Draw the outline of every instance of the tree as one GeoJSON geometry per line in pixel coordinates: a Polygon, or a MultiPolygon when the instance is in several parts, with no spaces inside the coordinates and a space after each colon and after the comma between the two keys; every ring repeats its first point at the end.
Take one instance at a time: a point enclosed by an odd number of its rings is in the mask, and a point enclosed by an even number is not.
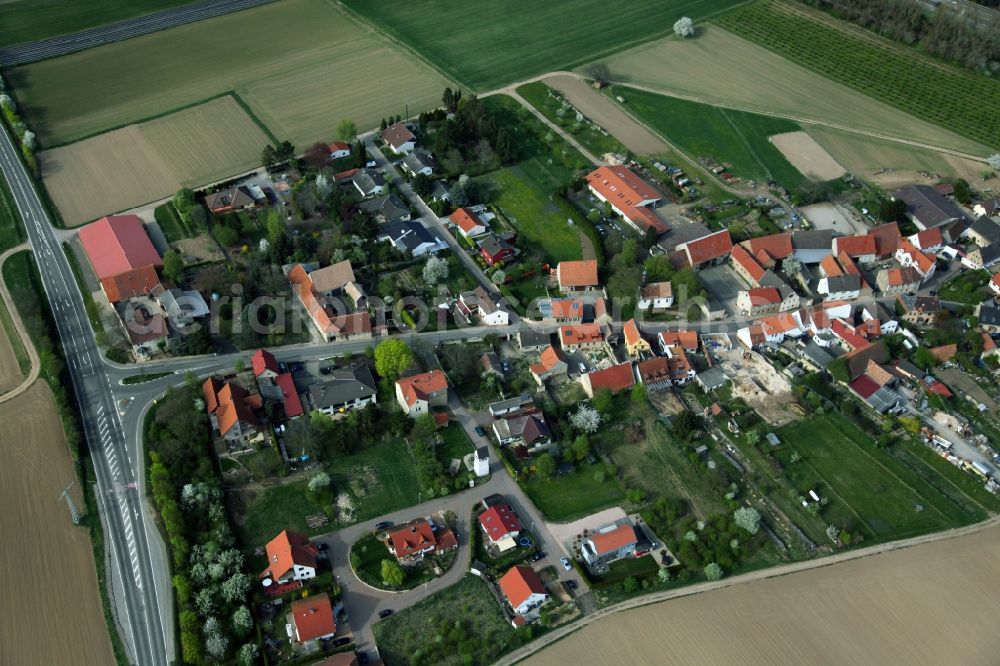
{"type": "Polygon", "coordinates": [[[261,161],[265,168],[269,170],[276,166],[278,160],[275,147],[270,144],[267,144],[262,151],[261,161]]]}
{"type": "Polygon", "coordinates": [[[684,16],[676,21],[673,26],[673,30],[675,34],[683,38],[691,37],[695,35],[695,30],[693,22],[691,18],[684,16]]]}
{"type": "Polygon", "coordinates": [[[497,269],[491,276],[491,281],[493,284],[498,286],[504,284],[506,280],[506,273],[501,269],[497,269]]]}
{"type": "Polygon", "coordinates": [[[884,222],[900,222],[904,220],[907,212],[907,203],[901,199],[894,199],[884,198],[879,203],[877,211],[877,215],[880,220],[884,222]]]}
{"type": "Polygon", "coordinates": [[[173,201],[175,208],[182,217],[186,217],[190,214],[192,209],[197,204],[194,191],[188,188],[184,188],[176,191],[173,201]]]}
{"type": "Polygon", "coordinates": [[[576,429],[585,433],[593,433],[597,431],[600,425],[602,418],[600,413],[592,407],[581,404],[576,411],[569,418],[571,425],[576,429]]]}
{"type": "Polygon", "coordinates": [[[736,525],[742,528],[751,534],[757,534],[760,528],[761,517],[759,512],[755,508],[749,507],[740,507],[733,513],[733,518],[736,525]]]}
{"type": "Polygon", "coordinates": [[[595,63],[588,68],[587,75],[596,83],[598,88],[602,88],[608,84],[610,80],[610,70],[606,63],[595,63]]]}
{"type": "Polygon", "coordinates": [[[398,587],[402,586],[405,580],[405,573],[397,561],[390,559],[383,559],[381,562],[381,577],[383,584],[392,587],[398,587]]]}
{"type": "Polygon", "coordinates": [[[353,120],[344,118],[337,123],[337,135],[340,140],[350,144],[356,139],[358,132],[357,125],[353,120]]]}
{"type": "Polygon", "coordinates": [[[325,201],[329,197],[333,190],[333,186],[329,179],[326,175],[321,173],[316,175],[314,183],[315,183],[316,193],[319,198],[325,201]]]}
{"type": "Polygon", "coordinates": [[[22,145],[30,151],[34,150],[36,142],[35,141],[35,133],[27,129],[21,137],[22,145]]]}
{"type": "Polygon", "coordinates": [[[917,417],[911,416],[902,416],[897,419],[898,423],[905,431],[914,436],[916,436],[920,433],[921,427],[921,422],[917,417]]]}
{"type": "Polygon", "coordinates": [[[175,283],[181,283],[184,278],[185,263],[181,254],[175,250],[171,249],[166,252],[163,257],[163,275],[175,283]]]}
{"type": "Polygon", "coordinates": [[[644,384],[638,384],[631,390],[630,397],[631,402],[635,405],[641,405],[645,403],[647,396],[647,390],[644,384]]]}
{"type": "Polygon", "coordinates": [[[380,342],[375,349],[376,372],[384,379],[393,381],[414,363],[415,358],[413,352],[404,341],[394,338],[390,338],[380,342]]]}
{"type": "Polygon", "coordinates": [[[447,260],[435,256],[428,258],[422,273],[424,281],[430,285],[434,285],[440,282],[447,280],[449,273],[449,269],[447,260]]]}
{"type": "Polygon", "coordinates": [[[311,477],[308,482],[308,489],[313,492],[320,492],[330,487],[332,482],[328,473],[320,471],[311,477]]]}
{"type": "Polygon", "coordinates": [[[437,430],[437,426],[433,416],[429,414],[422,414],[414,420],[414,425],[411,434],[414,441],[425,441],[432,437],[437,430]]]}
{"type": "Polygon", "coordinates": [[[793,276],[800,274],[803,269],[802,263],[797,259],[793,257],[787,257],[782,262],[782,268],[788,275],[793,276]]]}
{"type": "Polygon", "coordinates": [[[295,157],[295,149],[293,144],[290,141],[286,140],[281,142],[275,150],[277,159],[279,163],[291,162],[295,157]]]}
{"type": "Polygon", "coordinates": [[[596,391],[592,400],[592,405],[602,416],[606,416],[610,414],[613,408],[614,402],[614,397],[610,389],[605,388],[601,388],[596,391]]]}
{"type": "Polygon", "coordinates": [[[542,479],[547,479],[551,478],[555,471],[556,465],[554,457],[548,453],[544,453],[537,458],[536,463],[536,472],[542,479]]]}
{"type": "Polygon", "coordinates": [[[994,153],[987,158],[987,162],[992,169],[1000,170],[1000,153],[994,153]]]}
{"type": "Polygon", "coordinates": [[[953,194],[956,200],[963,204],[969,204],[972,198],[972,192],[969,183],[963,179],[959,179],[953,184],[954,192],[953,194]]]}
{"type": "Polygon", "coordinates": [[[590,453],[590,444],[586,435],[579,435],[570,446],[568,450],[576,461],[583,461],[590,453]]]}
{"type": "Polygon", "coordinates": [[[633,576],[628,576],[623,582],[623,589],[625,593],[632,593],[639,589],[639,585],[637,579],[633,576]]]}
{"type": "Polygon", "coordinates": [[[704,574],[707,580],[711,581],[715,581],[719,580],[723,577],[724,573],[720,565],[714,562],[711,562],[704,567],[704,574]]]}
{"type": "Polygon", "coordinates": [[[242,637],[246,635],[253,626],[253,622],[251,614],[249,610],[246,606],[240,605],[232,615],[232,622],[234,630],[238,636],[242,637]]]}
{"type": "Polygon", "coordinates": [[[238,656],[238,663],[242,666],[252,666],[257,663],[259,656],[259,647],[254,643],[250,642],[245,644],[240,648],[238,656]]]}
{"type": "Polygon", "coordinates": [[[303,154],[303,160],[310,167],[318,169],[329,165],[331,162],[330,153],[331,155],[330,146],[321,142],[316,142],[309,147],[303,154]]]}
{"type": "Polygon", "coordinates": [[[215,223],[212,228],[212,234],[222,247],[229,247],[236,244],[239,239],[239,232],[231,227],[220,223],[215,223]]]}
{"type": "Polygon", "coordinates": [[[228,639],[220,634],[212,634],[205,640],[205,648],[208,653],[217,660],[222,660],[225,656],[226,651],[228,647],[228,639]]]}

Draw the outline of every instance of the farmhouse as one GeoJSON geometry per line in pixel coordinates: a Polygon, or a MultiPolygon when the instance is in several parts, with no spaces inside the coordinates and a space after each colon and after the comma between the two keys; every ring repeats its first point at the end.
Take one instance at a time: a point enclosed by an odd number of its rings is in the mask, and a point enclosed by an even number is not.
{"type": "Polygon", "coordinates": [[[261,395],[251,395],[241,386],[232,382],[224,383],[214,377],[210,377],[203,384],[203,396],[213,429],[233,447],[246,445],[261,438],[263,434],[258,431],[258,420],[254,412],[263,407],[261,395]]]}
{"type": "Polygon", "coordinates": [[[638,309],[645,311],[650,309],[657,310],[669,309],[673,305],[674,299],[671,281],[649,283],[641,288],[637,304],[638,309]]]}
{"type": "Polygon", "coordinates": [[[599,289],[598,268],[596,260],[579,260],[577,261],[563,261],[558,264],[556,270],[557,279],[560,291],[567,293],[593,291],[599,289]]]}
{"type": "Polygon", "coordinates": [[[877,250],[875,237],[868,235],[856,235],[852,236],[847,236],[837,237],[833,239],[832,251],[834,255],[840,256],[842,253],[862,264],[868,265],[875,263],[877,250]]]}
{"type": "Polygon", "coordinates": [[[929,228],[907,237],[908,242],[921,251],[925,253],[934,253],[941,249],[944,244],[942,233],[940,228],[929,228]]]}
{"type": "Polygon", "coordinates": [[[892,222],[876,226],[869,230],[869,235],[875,239],[876,249],[876,257],[881,258],[894,255],[898,247],[899,242],[902,238],[897,222],[892,222]]]}
{"type": "Polygon", "coordinates": [[[605,525],[583,540],[581,544],[581,552],[585,561],[592,566],[606,566],[619,559],[634,556],[638,542],[635,529],[631,522],[626,518],[609,525],[605,525]]]}
{"type": "Polygon", "coordinates": [[[832,253],[833,231],[826,228],[826,230],[818,230],[796,231],[792,233],[793,256],[803,264],[817,264],[825,257],[832,253]]]}
{"type": "Polygon", "coordinates": [[[919,289],[922,282],[922,276],[914,267],[897,267],[880,270],[876,277],[876,285],[883,294],[890,295],[905,293],[916,293],[919,289]]]}
{"type": "Polygon", "coordinates": [[[1000,245],[1000,223],[993,219],[985,216],[981,217],[968,228],[965,235],[974,242],[977,246],[982,247],[993,245],[1000,245]]]}
{"type": "Polygon", "coordinates": [[[954,203],[941,194],[931,186],[923,185],[911,185],[894,192],[893,199],[903,201],[907,207],[907,217],[921,230],[937,227],[953,221],[966,219],[965,213],[954,203]]]}
{"type": "Polygon", "coordinates": [[[742,313],[754,318],[778,312],[782,299],[777,289],[770,287],[739,291],[737,302],[737,306],[742,313]]]}
{"type": "Polygon", "coordinates": [[[623,326],[623,336],[625,341],[627,352],[630,357],[636,358],[645,353],[649,353],[651,349],[650,343],[643,337],[634,319],[629,319],[623,326]]]}
{"type": "Polygon", "coordinates": [[[745,281],[753,287],[758,287],[766,271],[748,251],[742,245],[737,245],[733,247],[731,254],[731,262],[734,269],[745,281]]]}
{"type": "Polygon", "coordinates": [[[987,269],[1000,262],[1000,244],[983,247],[977,247],[969,251],[961,260],[962,265],[976,270],[987,269]]]}
{"type": "Polygon", "coordinates": [[[538,386],[542,386],[546,380],[563,375],[568,374],[568,364],[557,349],[550,345],[542,351],[539,362],[529,366],[529,369],[538,386]]]}
{"type": "Polygon", "coordinates": [[[653,232],[660,235],[670,229],[651,209],[656,207],[663,197],[662,193],[626,167],[620,165],[599,167],[586,176],[589,190],[600,200],[609,204],[614,211],[640,233],[653,232]]]}
{"type": "Polygon", "coordinates": [[[399,379],[395,382],[395,388],[397,400],[403,410],[412,418],[428,413],[431,407],[437,407],[446,406],[448,402],[448,382],[444,372],[438,369],[399,379]]]}
{"type": "Polygon", "coordinates": [[[447,248],[447,244],[442,240],[433,236],[424,226],[417,222],[411,220],[394,222],[379,227],[377,240],[381,242],[388,241],[395,248],[401,252],[407,253],[414,257],[420,257],[430,253],[436,253],[447,248]]]}
{"type": "Polygon", "coordinates": [[[820,280],[817,288],[817,293],[823,295],[825,301],[846,300],[853,300],[859,297],[862,286],[861,278],[857,275],[848,274],[836,275],[838,276],[825,277],[820,280]]]}
{"type": "Polygon", "coordinates": [[[370,315],[366,312],[349,314],[342,296],[354,301],[355,305],[362,304],[366,295],[356,281],[350,261],[343,261],[325,268],[309,271],[304,264],[297,264],[289,271],[288,278],[293,291],[308,314],[313,324],[327,342],[336,339],[369,338],[373,335],[370,315]]]}
{"type": "Polygon", "coordinates": [[[257,202],[248,186],[241,185],[232,187],[205,195],[205,205],[212,213],[218,215],[255,208],[257,202]]]}
{"type": "Polygon", "coordinates": [[[527,414],[513,415],[493,421],[492,428],[497,439],[501,445],[524,445],[532,451],[545,447],[551,440],[552,434],[541,412],[527,414]]]}
{"type": "Polygon", "coordinates": [[[351,156],[352,147],[349,143],[337,141],[329,144],[328,146],[330,153],[330,159],[334,160],[351,156]]]}
{"type": "Polygon", "coordinates": [[[687,265],[694,268],[707,264],[718,263],[730,254],[733,248],[733,244],[728,230],[723,230],[678,245],[676,250],[686,258],[687,265]]]}
{"type": "Polygon", "coordinates": [[[363,408],[377,402],[377,385],[368,366],[363,362],[349,367],[333,369],[310,384],[305,397],[310,407],[310,411],[316,411],[331,416],[363,408]]]}
{"type": "Polygon", "coordinates": [[[449,221],[458,229],[460,234],[466,238],[470,238],[483,235],[489,230],[487,225],[481,220],[476,213],[465,207],[460,207],[448,216],[449,221]]]}
{"type": "Polygon", "coordinates": [[[295,641],[300,643],[331,638],[336,634],[336,624],[330,599],[326,593],[322,593],[292,602],[290,613],[294,630],[295,641]]]}
{"type": "Polygon", "coordinates": [[[388,550],[401,562],[413,562],[421,560],[427,554],[440,554],[457,547],[457,541],[451,530],[443,525],[437,525],[426,519],[418,519],[402,526],[387,534],[386,539],[388,550]]]}
{"type": "Polygon", "coordinates": [[[268,566],[258,577],[265,581],[265,585],[287,583],[292,581],[307,580],[316,577],[318,549],[305,535],[285,530],[265,545],[268,566]]]}
{"type": "Polygon", "coordinates": [[[162,267],[162,260],[146,233],[141,219],[133,215],[105,217],[79,230],[80,241],[105,294],[110,302],[114,303],[150,294],[160,283],[156,269],[162,267]]]}
{"type": "Polygon", "coordinates": [[[516,628],[529,620],[530,614],[549,600],[549,596],[543,583],[534,570],[527,566],[517,565],[508,570],[497,582],[515,617],[512,622],[516,628]]]}
{"type": "Polygon", "coordinates": [[[396,122],[382,130],[381,137],[394,153],[398,155],[410,153],[415,149],[416,141],[416,137],[408,127],[402,122],[396,122]]]}
{"type": "Polygon", "coordinates": [[[359,202],[358,207],[371,215],[380,224],[390,224],[403,221],[408,221],[412,218],[410,208],[394,193],[359,202]]]}
{"type": "Polygon", "coordinates": [[[351,182],[362,197],[368,197],[382,195],[388,193],[388,187],[381,173],[374,169],[369,168],[355,170],[350,177],[351,182]]]}
{"type": "Polygon", "coordinates": [[[617,393],[633,387],[636,381],[631,362],[612,366],[605,369],[582,374],[579,381],[588,397],[593,398],[596,392],[603,389],[607,389],[613,393],[617,393]]]}
{"type": "Polygon", "coordinates": [[[902,240],[900,243],[895,255],[896,259],[903,267],[914,267],[921,276],[923,280],[929,279],[934,273],[936,266],[936,257],[923,253],[915,247],[907,240],[902,240]]]}
{"type": "Polygon", "coordinates": [[[596,351],[604,345],[604,335],[601,326],[597,324],[562,325],[558,331],[559,339],[562,349],[571,352],[580,350],[587,351],[596,351]]]}
{"type": "Polygon", "coordinates": [[[741,245],[750,252],[758,263],[767,268],[773,267],[774,263],[782,260],[792,255],[794,251],[791,234],[786,232],[755,238],[745,241],[741,245]]]}

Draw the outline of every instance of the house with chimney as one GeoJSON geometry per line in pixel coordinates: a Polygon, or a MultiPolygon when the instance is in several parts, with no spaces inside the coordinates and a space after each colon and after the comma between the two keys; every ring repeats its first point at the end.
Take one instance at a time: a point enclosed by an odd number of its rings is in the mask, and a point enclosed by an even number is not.
{"type": "Polygon", "coordinates": [[[489,230],[488,224],[484,221],[472,209],[465,207],[458,208],[448,216],[449,223],[454,226],[463,237],[468,238],[474,238],[486,234],[489,230]]]}
{"type": "Polygon", "coordinates": [[[317,570],[317,558],[319,554],[317,546],[309,541],[308,537],[299,533],[284,530],[265,545],[265,549],[268,565],[259,576],[266,587],[315,578],[317,570]]]}
{"type": "Polygon", "coordinates": [[[569,352],[584,351],[588,352],[600,350],[605,344],[604,332],[601,326],[595,323],[570,325],[561,326],[558,330],[559,341],[563,350],[569,352]]]}
{"type": "Polygon", "coordinates": [[[630,318],[623,326],[623,335],[628,355],[633,358],[638,358],[643,355],[651,352],[651,345],[643,336],[635,320],[630,318]]]}
{"type": "Polygon", "coordinates": [[[263,438],[263,433],[259,428],[260,423],[256,413],[264,407],[261,395],[257,394],[252,395],[242,386],[232,381],[224,382],[213,376],[208,378],[202,386],[204,400],[213,430],[224,440],[230,448],[246,448],[263,438]]]}
{"type": "Polygon", "coordinates": [[[511,610],[513,616],[512,623],[515,628],[519,627],[537,618],[537,609],[549,601],[550,597],[544,585],[538,575],[531,567],[524,565],[516,565],[506,572],[497,582],[498,586],[511,610]]]}
{"type": "Polygon", "coordinates": [[[604,569],[614,561],[635,556],[639,541],[633,523],[627,518],[623,518],[614,523],[602,526],[583,539],[580,547],[583,558],[593,569],[604,569]]]}
{"type": "Polygon", "coordinates": [[[399,155],[405,155],[415,150],[416,144],[416,137],[407,125],[401,122],[395,122],[381,131],[380,138],[387,144],[394,154],[399,155]]]}
{"type": "Polygon", "coordinates": [[[448,403],[448,382],[443,370],[437,369],[431,371],[398,379],[395,383],[395,388],[397,401],[401,408],[412,418],[429,413],[433,407],[445,407],[448,403]]]}
{"type": "Polygon", "coordinates": [[[937,296],[920,296],[913,294],[898,294],[895,302],[902,313],[902,321],[923,327],[930,326],[935,322],[942,311],[940,300],[937,296]]]}

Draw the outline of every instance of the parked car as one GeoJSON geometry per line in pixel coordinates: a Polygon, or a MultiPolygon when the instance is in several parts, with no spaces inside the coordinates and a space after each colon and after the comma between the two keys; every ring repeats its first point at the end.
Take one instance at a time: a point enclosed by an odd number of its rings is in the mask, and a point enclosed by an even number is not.
{"type": "Polygon", "coordinates": [[[571,579],[564,581],[564,583],[565,587],[570,590],[576,590],[578,586],[576,581],[571,579]]]}
{"type": "Polygon", "coordinates": [[[474,429],[475,433],[481,437],[486,436],[486,432],[483,426],[479,425],[477,425],[474,429]]]}
{"type": "Polygon", "coordinates": [[[393,614],[393,610],[391,609],[384,609],[378,613],[380,619],[384,619],[388,617],[393,614]]]}
{"type": "Polygon", "coordinates": [[[329,546],[329,544],[325,542],[321,542],[316,545],[318,546],[317,547],[318,551],[322,552],[328,550],[329,546]]]}
{"type": "Polygon", "coordinates": [[[335,640],[334,640],[331,646],[332,648],[336,648],[341,647],[350,643],[354,640],[352,636],[344,636],[335,640]]]}
{"type": "Polygon", "coordinates": [[[375,529],[377,531],[385,530],[393,526],[393,521],[383,521],[376,524],[375,529]]]}
{"type": "Polygon", "coordinates": [[[538,551],[531,557],[531,561],[536,562],[542,559],[546,556],[546,552],[538,551]]]}
{"type": "Polygon", "coordinates": [[[567,571],[572,571],[573,568],[570,560],[566,557],[561,557],[560,561],[563,567],[567,571]]]}

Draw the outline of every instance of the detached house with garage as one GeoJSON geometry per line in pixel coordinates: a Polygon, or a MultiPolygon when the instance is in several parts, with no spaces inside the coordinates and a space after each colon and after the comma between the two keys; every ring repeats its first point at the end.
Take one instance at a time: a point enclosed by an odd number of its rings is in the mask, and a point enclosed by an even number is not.
{"type": "Polygon", "coordinates": [[[434,407],[445,407],[448,403],[448,381],[443,371],[438,368],[432,371],[399,379],[395,382],[396,398],[403,411],[413,418],[428,413],[434,407]]]}
{"type": "Polygon", "coordinates": [[[255,413],[263,408],[263,402],[260,395],[252,395],[243,387],[232,382],[223,383],[215,377],[211,377],[202,384],[203,395],[212,426],[226,442],[230,448],[248,448],[250,444],[261,439],[264,435],[258,430],[259,421],[255,413]]]}
{"type": "Polygon", "coordinates": [[[468,238],[472,238],[483,235],[489,231],[488,225],[475,213],[470,209],[465,207],[458,208],[448,216],[449,223],[455,226],[462,236],[468,238]]]}
{"type": "Polygon", "coordinates": [[[532,568],[522,565],[517,565],[508,570],[497,582],[500,589],[513,614],[512,625],[518,627],[533,620],[537,615],[537,609],[548,601],[550,597],[544,585],[538,575],[532,568]]]}
{"type": "Polygon", "coordinates": [[[284,584],[294,581],[308,580],[316,577],[318,549],[305,535],[285,530],[265,545],[265,549],[268,563],[267,567],[259,576],[266,586],[273,584],[284,584]]]}
{"type": "Polygon", "coordinates": [[[602,568],[617,560],[634,556],[639,542],[633,524],[626,518],[612,524],[603,526],[583,540],[581,547],[581,552],[585,561],[593,567],[602,568]]]}
{"type": "Polygon", "coordinates": [[[413,151],[416,146],[416,138],[412,131],[403,122],[397,122],[390,125],[383,130],[380,135],[382,139],[396,155],[404,155],[413,151]]]}
{"type": "Polygon", "coordinates": [[[296,643],[304,643],[331,638],[336,634],[337,627],[334,617],[333,608],[330,600],[326,592],[292,602],[290,609],[290,617],[296,643]]]}
{"type": "Polygon", "coordinates": [[[369,197],[383,195],[388,192],[388,187],[381,173],[372,168],[356,169],[350,177],[351,182],[362,197],[369,197]]]}
{"type": "Polygon", "coordinates": [[[435,523],[428,519],[418,519],[398,527],[386,535],[386,545],[388,549],[397,559],[401,563],[411,563],[419,561],[429,554],[438,555],[457,548],[457,540],[453,533],[446,525],[435,523]]]}

